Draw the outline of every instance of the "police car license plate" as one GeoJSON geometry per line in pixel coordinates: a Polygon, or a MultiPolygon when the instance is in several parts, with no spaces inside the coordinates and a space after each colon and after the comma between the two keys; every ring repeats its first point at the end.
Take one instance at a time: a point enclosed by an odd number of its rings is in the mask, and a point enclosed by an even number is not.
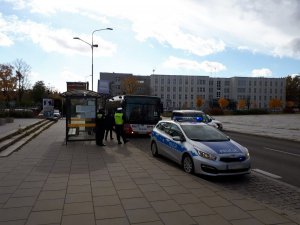
{"type": "Polygon", "coordinates": [[[231,170],[234,169],[240,169],[244,168],[243,165],[239,164],[229,164],[228,163],[227,168],[231,170]]]}

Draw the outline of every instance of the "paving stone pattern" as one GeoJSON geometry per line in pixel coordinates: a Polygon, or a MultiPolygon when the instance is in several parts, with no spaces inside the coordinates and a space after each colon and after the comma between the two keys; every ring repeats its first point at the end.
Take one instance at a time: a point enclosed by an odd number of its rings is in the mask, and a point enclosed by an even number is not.
{"type": "Polygon", "coordinates": [[[246,194],[237,192],[235,188],[230,188],[202,179],[197,176],[185,174],[182,170],[154,158],[129,143],[125,145],[119,145],[115,142],[108,142],[106,147],[97,147],[94,142],[69,142],[66,147],[64,140],[65,130],[65,121],[59,121],[42,133],[17,152],[5,158],[0,158],[0,225],[33,225],[37,224],[66,225],[72,224],[99,225],[117,224],[157,225],[224,224],[300,224],[299,214],[292,214],[269,207],[246,194]]]}

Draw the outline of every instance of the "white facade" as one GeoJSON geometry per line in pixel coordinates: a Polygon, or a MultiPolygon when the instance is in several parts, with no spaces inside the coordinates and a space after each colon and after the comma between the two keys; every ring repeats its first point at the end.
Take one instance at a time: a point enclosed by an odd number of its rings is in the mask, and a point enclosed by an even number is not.
{"type": "MultiPolygon", "coordinates": [[[[149,76],[134,76],[143,82],[142,89],[134,94],[149,94],[160,97],[163,103],[165,110],[169,110],[186,108],[193,109],[197,108],[196,103],[198,95],[205,102],[201,108],[204,109],[208,107],[210,103],[215,102],[222,97],[228,99],[232,102],[238,103],[242,99],[246,101],[250,108],[257,108],[264,109],[269,108],[269,103],[271,99],[280,99],[284,108],[286,101],[286,78],[273,78],[251,77],[218,78],[206,76],[171,75],[170,75],[159,75],[153,74],[149,76]]],[[[135,75],[127,73],[106,73],[100,72],[100,80],[104,80],[109,82],[110,94],[113,96],[123,94],[121,88],[122,79],[135,75]]]]}
{"type": "Polygon", "coordinates": [[[285,78],[264,78],[258,77],[254,78],[250,77],[215,78],[207,76],[196,76],[174,75],[150,75],[150,86],[152,95],[159,96],[164,104],[164,109],[169,110],[183,108],[188,108],[195,109],[197,96],[201,97],[205,101],[203,107],[207,107],[210,101],[223,97],[232,101],[238,102],[243,99],[248,101],[250,108],[268,108],[269,101],[272,99],[277,99],[281,100],[283,106],[285,105],[286,87],[285,78]]]}

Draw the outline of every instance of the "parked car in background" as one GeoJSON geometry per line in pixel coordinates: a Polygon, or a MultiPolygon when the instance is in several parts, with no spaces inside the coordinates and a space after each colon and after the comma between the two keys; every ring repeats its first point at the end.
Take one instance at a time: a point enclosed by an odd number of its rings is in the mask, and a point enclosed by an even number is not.
{"type": "Polygon", "coordinates": [[[219,130],[223,130],[223,124],[222,123],[211,116],[207,114],[206,113],[207,120],[217,125],[217,127],[219,130]]]}
{"type": "Polygon", "coordinates": [[[61,114],[60,114],[59,110],[55,109],[54,108],[53,117],[59,119],[61,118],[61,114]]]}
{"type": "Polygon", "coordinates": [[[190,121],[194,120],[199,122],[203,122],[206,123],[211,126],[217,128],[221,130],[223,129],[223,126],[221,122],[217,120],[200,110],[174,110],[173,109],[171,118],[172,120],[181,121],[190,121]],[[198,120],[202,119],[201,120],[201,121],[198,120]]]}
{"type": "Polygon", "coordinates": [[[180,164],[185,172],[201,174],[213,176],[232,175],[240,175],[250,173],[251,164],[248,149],[245,147],[232,140],[220,131],[204,123],[194,122],[182,122],[171,120],[160,120],[153,130],[151,136],[151,151],[153,156],[162,155],[180,164]]]}

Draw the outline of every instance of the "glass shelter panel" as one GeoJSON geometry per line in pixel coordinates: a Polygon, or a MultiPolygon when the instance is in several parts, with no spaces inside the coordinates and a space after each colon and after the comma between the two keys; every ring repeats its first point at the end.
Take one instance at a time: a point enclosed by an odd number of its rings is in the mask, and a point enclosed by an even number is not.
{"type": "Polygon", "coordinates": [[[74,140],[93,140],[95,139],[95,135],[94,131],[95,126],[96,108],[97,104],[96,102],[96,98],[71,98],[69,103],[69,108],[67,124],[68,139],[69,141],[74,140]]]}

